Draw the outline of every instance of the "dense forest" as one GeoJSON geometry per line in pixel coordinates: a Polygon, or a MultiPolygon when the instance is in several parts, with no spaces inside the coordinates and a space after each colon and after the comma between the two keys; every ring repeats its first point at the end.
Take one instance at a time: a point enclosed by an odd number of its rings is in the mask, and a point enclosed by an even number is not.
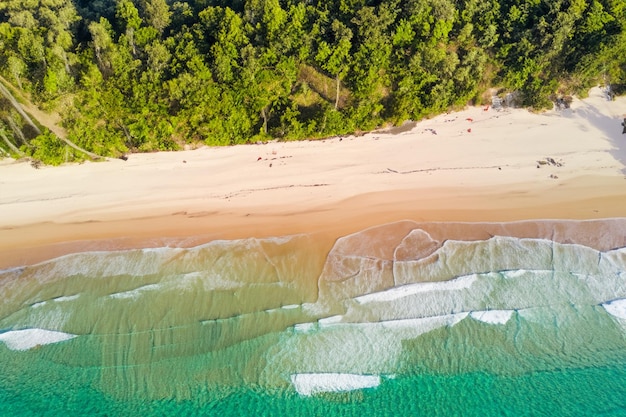
{"type": "Polygon", "coordinates": [[[571,94],[584,94],[591,85],[610,84],[617,93],[626,85],[626,2],[620,0],[195,0],[1,0],[0,11],[0,156],[26,157],[49,164],[137,152],[179,149],[187,144],[227,145],[276,139],[289,140],[320,137],[362,131],[424,117],[469,104],[491,103],[492,95],[513,93],[518,105],[538,109],[550,107],[555,99],[571,94]]]}

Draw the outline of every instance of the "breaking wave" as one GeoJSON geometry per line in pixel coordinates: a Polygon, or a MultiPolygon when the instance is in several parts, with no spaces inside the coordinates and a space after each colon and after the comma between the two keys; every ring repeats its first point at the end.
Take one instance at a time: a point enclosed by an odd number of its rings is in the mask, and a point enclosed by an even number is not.
{"type": "Polygon", "coordinates": [[[14,368],[16,375],[28,368],[58,366],[67,375],[79,374],[99,391],[116,398],[216,400],[242,387],[306,396],[365,389],[377,390],[394,381],[419,375],[462,375],[482,373],[509,378],[564,369],[582,369],[626,362],[626,251],[623,247],[626,221],[608,220],[594,226],[584,222],[469,225],[425,225],[403,222],[380,226],[338,239],[330,252],[312,236],[301,235],[271,239],[216,241],[190,249],[172,248],[72,254],[43,263],[0,272],[3,297],[0,314],[0,357],[5,362],[29,351],[31,359],[14,368]],[[611,237],[597,236],[609,229],[611,237]]]}

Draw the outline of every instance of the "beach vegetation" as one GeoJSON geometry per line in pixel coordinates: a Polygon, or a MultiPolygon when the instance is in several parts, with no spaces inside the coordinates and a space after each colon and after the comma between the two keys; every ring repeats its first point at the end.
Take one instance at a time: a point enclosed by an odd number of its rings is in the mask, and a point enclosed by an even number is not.
{"type": "Polygon", "coordinates": [[[191,145],[229,145],[271,140],[310,139],[364,131],[429,116],[471,104],[490,103],[486,92],[498,87],[501,98],[514,91],[518,104],[538,111],[553,106],[554,97],[584,93],[592,86],[605,83],[615,94],[626,91],[626,7],[621,0],[363,0],[243,0],[233,1],[209,0],[58,0],[45,2],[5,0],[0,3],[0,148],[1,155],[35,158],[49,164],[93,158],[89,155],[116,157],[131,152],[174,150],[191,145]],[[37,109],[61,114],[59,123],[41,119],[37,109]]]}

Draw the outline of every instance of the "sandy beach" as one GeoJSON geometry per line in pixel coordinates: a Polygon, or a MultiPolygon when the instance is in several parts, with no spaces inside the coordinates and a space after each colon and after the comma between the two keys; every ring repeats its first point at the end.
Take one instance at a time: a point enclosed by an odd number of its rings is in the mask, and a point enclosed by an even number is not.
{"type": "Polygon", "coordinates": [[[33,169],[28,162],[0,160],[0,268],[18,266],[77,251],[170,245],[189,246],[217,239],[275,236],[313,232],[330,242],[340,236],[375,225],[406,219],[416,221],[498,222],[531,219],[596,219],[626,217],[626,139],[620,124],[626,112],[626,98],[607,101],[600,89],[592,89],[588,98],[574,101],[571,108],[534,114],[522,109],[469,108],[391,130],[363,135],[304,142],[277,142],[221,148],[203,148],[173,153],[132,154],[127,161],[118,160],[33,169]]]}

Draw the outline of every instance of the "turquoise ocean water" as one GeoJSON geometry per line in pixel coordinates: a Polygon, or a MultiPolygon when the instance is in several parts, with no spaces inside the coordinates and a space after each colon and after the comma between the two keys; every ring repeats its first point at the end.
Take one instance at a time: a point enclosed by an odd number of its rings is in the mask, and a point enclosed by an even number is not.
{"type": "Polygon", "coordinates": [[[328,254],[312,236],[302,235],[268,239],[217,241],[190,249],[166,248],[72,254],[44,263],[0,272],[0,414],[10,416],[155,415],[278,416],[297,415],[336,416],[626,416],[626,248],[598,248],[548,239],[495,236],[479,240],[436,239],[419,228],[385,226],[339,239],[328,254]]]}

